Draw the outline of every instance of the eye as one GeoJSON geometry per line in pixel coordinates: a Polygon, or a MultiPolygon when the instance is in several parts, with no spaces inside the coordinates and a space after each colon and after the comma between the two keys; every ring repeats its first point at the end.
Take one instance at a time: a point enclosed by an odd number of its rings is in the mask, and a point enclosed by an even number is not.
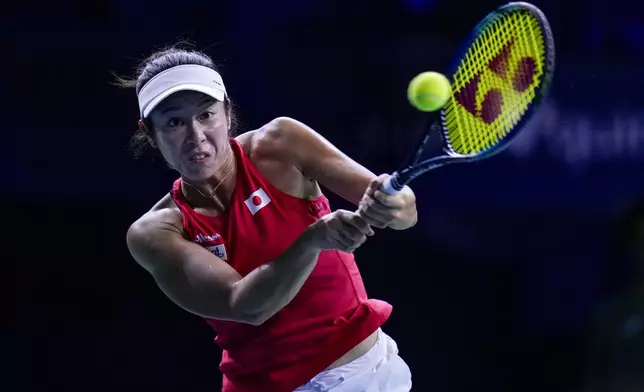
{"type": "Polygon", "coordinates": [[[172,118],[167,121],[167,126],[170,127],[178,127],[182,125],[183,125],[183,121],[179,118],[172,118]]]}
{"type": "Polygon", "coordinates": [[[199,116],[200,120],[206,120],[212,118],[214,116],[214,112],[210,111],[207,111],[203,113],[199,116]]]}

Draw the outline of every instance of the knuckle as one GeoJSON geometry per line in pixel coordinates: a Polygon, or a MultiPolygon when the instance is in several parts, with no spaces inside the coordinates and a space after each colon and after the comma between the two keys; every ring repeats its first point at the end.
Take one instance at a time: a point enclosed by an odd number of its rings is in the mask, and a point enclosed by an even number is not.
{"type": "Polygon", "coordinates": [[[349,238],[353,241],[357,241],[359,238],[360,234],[353,230],[352,230],[348,233],[347,233],[349,238]]]}

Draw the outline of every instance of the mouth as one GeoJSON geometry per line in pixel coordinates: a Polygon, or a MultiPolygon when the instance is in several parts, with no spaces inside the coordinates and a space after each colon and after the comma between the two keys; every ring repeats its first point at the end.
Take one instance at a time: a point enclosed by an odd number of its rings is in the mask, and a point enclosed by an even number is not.
{"type": "Polygon", "coordinates": [[[197,152],[199,153],[194,153],[189,156],[189,160],[192,162],[200,162],[205,160],[210,157],[211,157],[211,154],[207,152],[197,152]]]}

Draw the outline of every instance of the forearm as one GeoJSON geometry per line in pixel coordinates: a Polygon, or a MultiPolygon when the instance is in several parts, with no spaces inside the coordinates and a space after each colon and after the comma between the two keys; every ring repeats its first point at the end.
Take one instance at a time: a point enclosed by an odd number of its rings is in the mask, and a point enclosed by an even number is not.
{"type": "Polygon", "coordinates": [[[271,317],[289,303],[296,295],[316,265],[320,250],[313,246],[313,237],[311,228],[309,228],[281,255],[272,261],[253,270],[233,286],[231,302],[236,313],[242,314],[254,324],[260,324],[271,317]]]}

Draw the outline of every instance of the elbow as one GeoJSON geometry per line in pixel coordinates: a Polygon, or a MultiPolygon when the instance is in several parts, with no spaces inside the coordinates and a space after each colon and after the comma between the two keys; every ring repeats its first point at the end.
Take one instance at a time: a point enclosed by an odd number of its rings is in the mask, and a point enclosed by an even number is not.
{"type": "Polygon", "coordinates": [[[234,285],[232,289],[228,308],[231,321],[239,322],[255,326],[259,326],[272,317],[276,312],[273,307],[268,305],[265,300],[257,301],[257,299],[249,298],[245,290],[241,290],[239,285],[234,285]]]}
{"type": "Polygon", "coordinates": [[[254,318],[248,318],[243,322],[245,323],[254,326],[259,326],[263,324],[269,318],[256,317],[252,317],[254,318]]]}
{"type": "Polygon", "coordinates": [[[231,318],[233,321],[250,325],[255,326],[259,326],[261,325],[273,316],[273,314],[262,313],[258,312],[234,312],[231,318]]]}
{"type": "Polygon", "coordinates": [[[191,306],[175,301],[180,307],[192,314],[208,319],[234,322],[256,326],[263,324],[269,318],[265,315],[253,312],[243,311],[230,307],[225,310],[220,306],[215,307],[207,305],[197,306],[191,306]]]}
{"type": "Polygon", "coordinates": [[[257,326],[264,324],[266,322],[278,313],[283,307],[284,306],[280,306],[257,314],[250,318],[248,323],[252,325],[257,326]]]}

